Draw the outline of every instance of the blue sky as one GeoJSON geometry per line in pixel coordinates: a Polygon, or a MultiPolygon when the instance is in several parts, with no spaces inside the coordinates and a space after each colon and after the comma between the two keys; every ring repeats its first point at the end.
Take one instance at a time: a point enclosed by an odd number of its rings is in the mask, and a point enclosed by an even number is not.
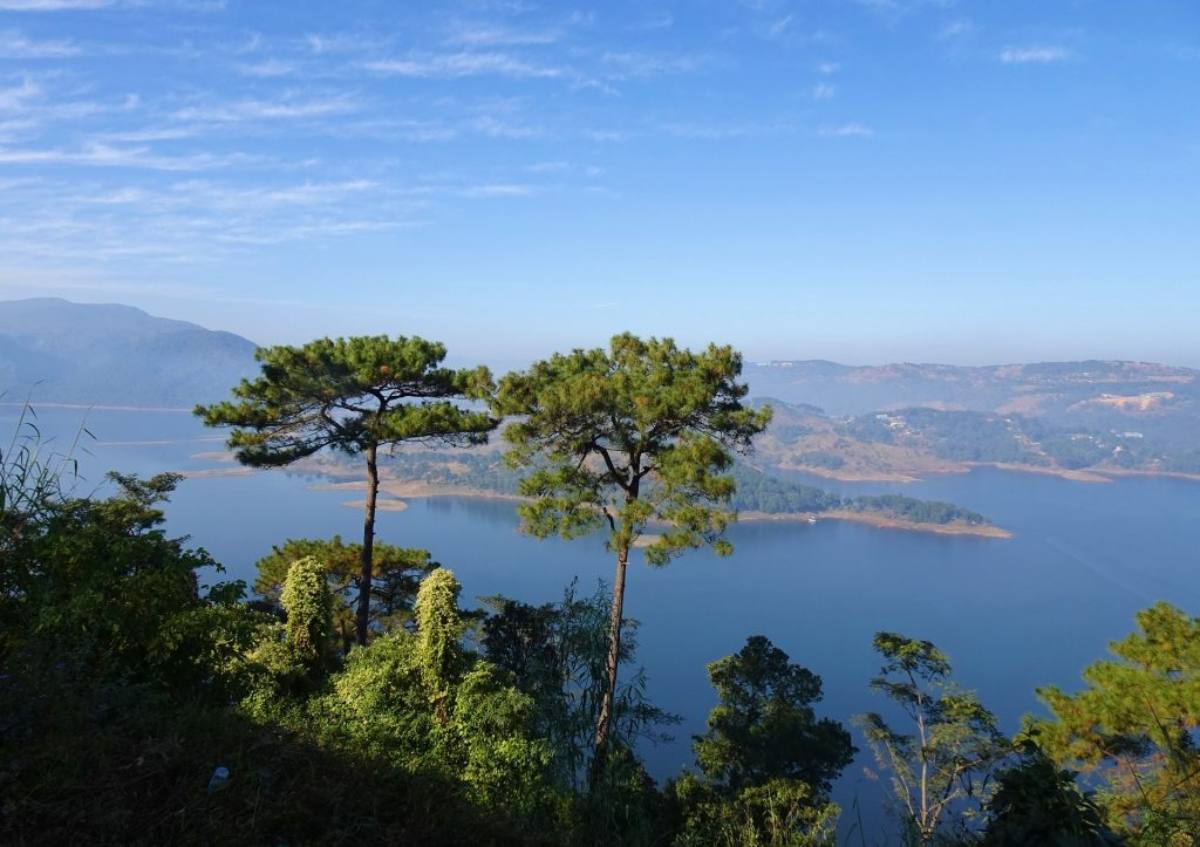
{"type": "Polygon", "coordinates": [[[274,343],[365,331],[423,335],[446,341],[457,358],[515,364],[555,349],[598,343],[619,330],[737,344],[752,358],[828,358],[853,363],[907,360],[970,363],[1089,357],[1136,358],[1200,364],[1200,2],[889,0],[705,0],[584,4],[495,0],[436,3],[221,0],[0,0],[0,298],[52,294],[79,300],[124,302],[274,343]]]}

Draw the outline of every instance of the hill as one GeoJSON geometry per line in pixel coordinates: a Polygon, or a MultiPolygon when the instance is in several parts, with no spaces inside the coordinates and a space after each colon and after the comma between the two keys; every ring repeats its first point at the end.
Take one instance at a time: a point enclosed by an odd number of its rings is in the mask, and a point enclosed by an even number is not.
{"type": "Polygon", "coordinates": [[[1063,419],[1093,411],[1144,411],[1200,403],[1200,371],[1152,363],[1120,361],[1051,362],[970,367],[936,364],[901,363],[855,367],[830,362],[797,360],[747,364],[745,374],[756,396],[768,395],[792,404],[812,404],[832,415],[859,415],[870,412],[919,407],[958,411],[1009,413],[1063,419]]]}
{"type": "Polygon", "coordinates": [[[909,481],[935,474],[964,471],[979,463],[1053,474],[1085,481],[1105,481],[1109,476],[1132,473],[1200,475],[1200,421],[1194,401],[1127,403],[1104,396],[1080,401],[1061,416],[930,408],[919,406],[833,417],[806,407],[774,401],[775,418],[769,430],[755,442],[759,460],[768,467],[845,480],[909,481]]]}
{"type": "Polygon", "coordinates": [[[185,407],[226,397],[231,386],[255,372],[254,343],[232,333],[209,330],[191,323],[156,317],[133,307],[111,304],[79,304],[52,297],[0,302],[0,390],[8,400],[22,400],[32,391],[36,402],[71,403],[152,407],[185,407]]]}

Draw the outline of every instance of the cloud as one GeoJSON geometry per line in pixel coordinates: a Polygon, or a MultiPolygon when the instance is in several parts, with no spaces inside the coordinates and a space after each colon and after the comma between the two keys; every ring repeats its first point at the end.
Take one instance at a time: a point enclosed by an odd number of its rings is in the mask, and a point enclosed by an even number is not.
{"type": "Polygon", "coordinates": [[[544,130],[539,127],[511,123],[492,116],[483,116],[473,119],[470,123],[470,127],[480,134],[493,138],[522,139],[539,137],[544,135],[544,130]]]}
{"type": "Polygon", "coordinates": [[[235,188],[198,180],[177,183],[171,186],[172,191],[192,204],[198,204],[217,209],[226,209],[267,208],[285,206],[303,206],[326,205],[343,200],[348,196],[365,193],[379,188],[379,183],[371,180],[356,179],[337,182],[307,182],[297,185],[267,188],[235,188]]]}
{"type": "Polygon", "coordinates": [[[20,86],[5,88],[0,88],[0,111],[23,109],[31,99],[40,96],[41,88],[27,77],[20,86]]]}
{"type": "Polygon", "coordinates": [[[832,75],[838,72],[841,67],[840,63],[829,61],[819,62],[816,68],[817,72],[823,75],[832,75]]]}
{"type": "Polygon", "coordinates": [[[518,46],[547,45],[555,43],[563,37],[563,30],[555,29],[522,30],[490,24],[456,22],[451,28],[451,32],[447,39],[447,43],[475,47],[498,46],[518,46]]]}
{"type": "Polygon", "coordinates": [[[977,29],[976,25],[970,20],[965,18],[961,18],[944,24],[938,31],[937,38],[943,41],[949,41],[965,37],[974,33],[977,29]]]}
{"type": "Polygon", "coordinates": [[[748,123],[708,124],[668,122],[660,125],[660,129],[671,135],[683,138],[706,140],[720,140],[785,133],[795,129],[787,123],[748,123]]]}
{"type": "Polygon", "coordinates": [[[91,141],[78,150],[65,150],[60,148],[28,149],[0,148],[0,164],[57,164],[104,167],[133,168],[166,171],[196,171],[219,167],[248,160],[244,155],[217,156],[209,153],[200,153],[173,156],[156,154],[150,147],[117,147],[91,141]]]}
{"type": "Polygon", "coordinates": [[[1010,47],[1002,50],[999,56],[1000,61],[1007,64],[1026,64],[1030,63],[1041,64],[1061,62],[1072,58],[1072,52],[1065,48],[1056,46],[1029,46],[1025,47],[1010,47]]]}
{"type": "Polygon", "coordinates": [[[819,100],[832,99],[836,93],[836,87],[829,83],[818,83],[812,87],[811,93],[812,99],[819,100]]]}
{"type": "Polygon", "coordinates": [[[81,10],[90,10],[114,6],[118,4],[116,0],[0,0],[0,11],[39,12],[81,10]]]}
{"type": "Polygon", "coordinates": [[[794,22],[794,14],[789,14],[771,23],[768,29],[768,36],[772,38],[777,38],[785,34],[794,22]]]}
{"type": "Polygon", "coordinates": [[[363,67],[381,74],[425,78],[455,78],[490,75],[518,78],[556,78],[564,76],[565,72],[562,68],[536,64],[506,53],[464,51],[447,54],[420,54],[404,59],[390,59],[365,62],[363,67]]]}
{"type": "Polygon", "coordinates": [[[524,184],[502,183],[471,186],[460,190],[462,196],[472,198],[515,197],[529,196],[535,192],[535,187],[524,184]]]}
{"type": "Polygon", "coordinates": [[[692,72],[703,66],[706,61],[703,57],[683,55],[664,55],[625,51],[604,53],[601,57],[601,62],[607,67],[606,76],[612,78],[625,79],[651,76],[655,75],[692,72]]]}
{"type": "Polygon", "coordinates": [[[297,100],[287,98],[273,101],[248,99],[204,106],[186,107],[175,112],[172,116],[178,120],[214,123],[231,123],[253,121],[291,120],[323,117],[350,113],[360,108],[357,102],[345,94],[319,99],[297,100]]]}
{"type": "Polygon", "coordinates": [[[584,129],[581,133],[583,137],[590,141],[597,142],[612,142],[614,143],[628,141],[632,134],[623,130],[597,129],[584,129]]]}
{"type": "Polygon", "coordinates": [[[875,134],[873,129],[863,124],[855,122],[851,122],[837,125],[824,125],[819,128],[818,133],[824,137],[857,137],[861,138],[870,137],[875,134]]]}
{"type": "Polygon", "coordinates": [[[675,22],[674,16],[670,12],[665,12],[654,17],[648,18],[633,26],[634,28],[645,31],[650,31],[667,29],[673,26],[675,22]]]}
{"type": "Polygon", "coordinates": [[[0,32],[0,59],[28,59],[63,58],[77,55],[80,51],[78,47],[69,41],[32,41],[16,30],[9,29],[0,32]]]}
{"type": "Polygon", "coordinates": [[[261,78],[276,78],[290,75],[296,72],[296,66],[290,62],[272,58],[254,63],[240,63],[235,66],[236,71],[243,75],[261,78]]]}

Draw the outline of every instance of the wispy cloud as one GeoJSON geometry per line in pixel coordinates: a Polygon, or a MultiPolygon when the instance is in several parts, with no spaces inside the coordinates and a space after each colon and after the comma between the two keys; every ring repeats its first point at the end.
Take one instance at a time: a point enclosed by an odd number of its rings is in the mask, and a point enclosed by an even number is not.
{"type": "Polygon", "coordinates": [[[62,58],[77,55],[81,50],[71,41],[33,41],[15,29],[0,30],[0,59],[43,59],[62,58]]]}
{"type": "Polygon", "coordinates": [[[875,134],[872,128],[861,123],[850,122],[836,125],[822,125],[818,130],[819,135],[826,137],[837,137],[862,138],[871,137],[875,134]]]}
{"type": "Polygon", "coordinates": [[[383,59],[363,63],[364,68],[381,74],[411,77],[438,78],[454,78],[493,75],[516,78],[557,78],[565,75],[564,68],[534,63],[508,53],[463,51],[445,54],[417,54],[401,59],[383,59]]]}
{"type": "Polygon", "coordinates": [[[836,87],[829,83],[822,82],[814,85],[811,90],[811,95],[814,100],[823,100],[832,99],[836,93],[836,87]]]}
{"type": "Polygon", "coordinates": [[[0,0],[0,10],[5,11],[32,12],[43,12],[98,9],[118,5],[118,0],[0,0]]]}
{"type": "Polygon", "coordinates": [[[660,125],[661,130],[675,137],[705,140],[719,140],[772,135],[790,132],[795,128],[790,124],[782,122],[762,123],[709,123],[667,122],[660,125]]]}
{"type": "Polygon", "coordinates": [[[1026,46],[1024,47],[1008,47],[1000,52],[999,57],[1000,61],[1007,64],[1026,64],[1030,63],[1043,64],[1067,61],[1073,57],[1073,52],[1061,46],[1026,46]]]}
{"type": "Polygon", "coordinates": [[[242,75],[261,78],[275,78],[288,76],[296,73],[297,67],[295,63],[275,58],[270,58],[258,62],[246,63],[238,63],[234,68],[242,75]]]}
{"type": "Polygon", "coordinates": [[[977,31],[977,27],[971,19],[960,18],[946,23],[937,31],[937,38],[942,41],[950,41],[971,35],[977,31]]]}
{"type": "Polygon", "coordinates": [[[0,88],[0,110],[9,111],[20,109],[24,107],[33,99],[41,95],[41,87],[26,77],[20,85],[6,88],[0,88]]]}
{"type": "Polygon", "coordinates": [[[674,16],[670,12],[666,12],[647,18],[634,24],[634,28],[645,31],[651,31],[667,29],[673,26],[675,22],[674,16]]]}
{"type": "Polygon", "coordinates": [[[540,127],[521,124],[505,120],[489,115],[486,115],[473,119],[470,123],[470,128],[483,135],[493,138],[524,139],[540,137],[545,134],[545,130],[540,127]]]}
{"type": "Polygon", "coordinates": [[[223,103],[186,107],[173,112],[173,117],[179,120],[213,123],[234,123],[238,122],[307,119],[346,114],[356,111],[360,104],[349,95],[339,94],[321,98],[299,99],[290,96],[275,100],[247,99],[223,103]]]}
{"type": "Polygon", "coordinates": [[[556,43],[564,36],[564,30],[560,28],[526,29],[518,29],[506,26],[484,23],[455,22],[451,27],[450,32],[446,40],[448,44],[461,45],[475,47],[548,45],[556,43]]]}
{"type": "Polygon", "coordinates": [[[707,62],[706,57],[691,55],[674,55],[627,51],[603,53],[600,58],[606,69],[605,74],[608,78],[627,79],[665,74],[686,73],[694,71],[704,66],[707,62]]]}
{"type": "Polygon", "coordinates": [[[164,171],[199,171],[247,161],[249,157],[238,154],[222,156],[205,152],[180,155],[162,155],[147,147],[117,147],[91,141],[76,150],[57,148],[0,148],[0,164],[55,165],[73,165],[103,167],[144,169],[164,171]]]}
{"type": "Polygon", "coordinates": [[[463,197],[474,198],[519,197],[532,195],[537,190],[533,185],[512,183],[495,183],[467,187],[459,191],[463,197]]]}

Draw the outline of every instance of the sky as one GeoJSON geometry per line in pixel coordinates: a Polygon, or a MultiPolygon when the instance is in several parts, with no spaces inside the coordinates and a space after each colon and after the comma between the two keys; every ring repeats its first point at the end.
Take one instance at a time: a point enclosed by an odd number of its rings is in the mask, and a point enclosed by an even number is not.
{"type": "Polygon", "coordinates": [[[738,345],[749,359],[824,358],[855,364],[905,360],[969,364],[1079,358],[1132,358],[1200,366],[1200,7],[1196,0],[710,0],[572,3],[478,0],[445,3],[360,0],[0,0],[0,298],[55,295],[81,301],[126,303],[270,343],[298,343],[320,335],[387,333],[442,339],[454,360],[514,364],[560,349],[599,344],[618,331],[738,345]]]}

